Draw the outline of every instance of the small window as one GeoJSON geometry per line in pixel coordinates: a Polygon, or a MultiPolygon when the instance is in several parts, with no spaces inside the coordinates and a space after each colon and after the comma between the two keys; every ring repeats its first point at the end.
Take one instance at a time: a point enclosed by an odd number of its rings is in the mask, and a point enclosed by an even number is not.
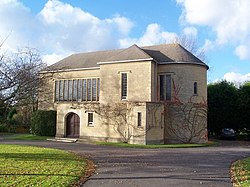
{"type": "Polygon", "coordinates": [[[138,112],[137,122],[137,126],[140,127],[142,126],[142,116],[141,112],[138,112]]]}
{"type": "Polygon", "coordinates": [[[122,73],[121,76],[121,99],[127,99],[127,73],[122,73]]]}
{"type": "Polygon", "coordinates": [[[88,113],[88,126],[93,126],[93,113],[88,113]]]}
{"type": "Polygon", "coordinates": [[[194,82],[194,95],[197,95],[198,93],[198,89],[197,82],[194,82]]]}

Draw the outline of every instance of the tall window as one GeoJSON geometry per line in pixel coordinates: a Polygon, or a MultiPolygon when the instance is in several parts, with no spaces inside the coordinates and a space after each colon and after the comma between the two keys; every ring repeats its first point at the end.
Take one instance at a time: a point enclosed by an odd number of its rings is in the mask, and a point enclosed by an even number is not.
{"type": "Polygon", "coordinates": [[[77,99],[77,80],[73,80],[73,101],[76,101],[77,99]]]}
{"type": "Polygon", "coordinates": [[[73,80],[69,80],[69,101],[72,101],[73,85],[73,80]]]}
{"type": "Polygon", "coordinates": [[[55,81],[55,100],[56,102],[63,101],[79,101],[77,102],[86,101],[99,101],[100,83],[100,82],[99,78],[91,78],[89,79],[85,79],[65,80],[61,80],[55,81]]]}
{"type": "Polygon", "coordinates": [[[141,120],[142,117],[141,112],[138,112],[137,121],[137,126],[140,127],[142,126],[142,118],[141,120]]]}
{"type": "Polygon", "coordinates": [[[82,101],[86,101],[87,100],[86,96],[87,98],[87,80],[85,79],[83,79],[82,84],[83,84],[82,91],[82,101]]]}
{"type": "Polygon", "coordinates": [[[197,82],[194,82],[194,95],[197,95],[198,93],[198,89],[197,82]]]}
{"type": "Polygon", "coordinates": [[[82,95],[82,80],[80,79],[78,80],[77,81],[77,101],[81,101],[82,95]]]}
{"type": "Polygon", "coordinates": [[[160,100],[163,101],[167,100],[171,100],[171,75],[160,75],[160,100]]]}
{"type": "Polygon", "coordinates": [[[64,85],[64,84],[63,80],[60,80],[59,83],[59,91],[60,89],[59,94],[59,100],[62,101],[63,101],[63,95],[64,89],[63,91],[64,85]]]}
{"type": "Polygon", "coordinates": [[[69,92],[68,85],[68,80],[64,80],[64,91],[63,95],[64,101],[67,101],[69,99],[68,90],[69,92]]]}
{"type": "Polygon", "coordinates": [[[96,100],[97,99],[97,95],[95,94],[97,94],[97,90],[96,79],[92,79],[92,100],[96,100]]]}
{"type": "Polygon", "coordinates": [[[88,113],[88,126],[93,126],[93,113],[88,113]]]}
{"type": "Polygon", "coordinates": [[[87,101],[91,101],[91,96],[92,94],[91,95],[92,91],[92,85],[91,81],[92,83],[91,79],[87,79],[87,101]]]}
{"type": "Polygon", "coordinates": [[[99,101],[99,97],[100,89],[100,79],[97,79],[97,101],[99,101]]]}
{"type": "Polygon", "coordinates": [[[127,99],[127,73],[122,73],[121,76],[121,99],[127,99]]]}
{"type": "Polygon", "coordinates": [[[59,89],[60,91],[59,86],[59,81],[55,81],[55,100],[58,101],[59,101],[59,89]]]}

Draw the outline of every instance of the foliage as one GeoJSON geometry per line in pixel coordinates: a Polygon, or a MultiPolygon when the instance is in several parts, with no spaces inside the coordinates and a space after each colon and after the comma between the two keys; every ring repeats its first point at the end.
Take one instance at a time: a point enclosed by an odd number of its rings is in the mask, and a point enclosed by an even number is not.
{"type": "Polygon", "coordinates": [[[38,110],[32,114],[31,124],[31,128],[32,134],[38,135],[41,136],[55,136],[56,126],[56,111],[50,111],[38,110]]]}
{"type": "Polygon", "coordinates": [[[29,146],[9,145],[0,145],[0,160],[1,164],[0,171],[1,175],[0,180],[0,184],[7,186],[66,186],[72,186],[77,184],[80,178],[84,175],[85,171],[86,164],[85,160],[71,153],[65,151],[52,149],[33,147],[29,146]]]}
{"type": "Polygon", "coordinates": [[[233,164],[231,168],[231,172],[233,184],[233,186],[248,187],[250,186],[250,157],[247,158],[242,160],[240,160],[234,163],[233,164]]]}
{"type": "Polygon", "coordinates": [[[219,134],[222,128],[232,128],[239,132],[240,132],[244,129],[249,132],[250,128],[249,126],[250,122],[250,83],[248,82],[244,84],[238,89],[233,84],[226,81],[223,81],[218,83],[208,85],[208,128],[210,132],[214,133],[219,134]]]}
{"type": "Polygon", "coordinates": [[[0,132],[9,132],[9,130],[6,124],[0,124],[0,132]]]}
{"type": "Polygon", "coordinates": [[[16,108],[12,108],[12,110],[11,108],[7,116],[8,121],[9,120],[13,118],[14,114],[17,114],[17,112],[16,108]]]}
{"type": "Polygon", "coordinates": [[[221,81],[223,82],[208,85],[208,128],[210,132],[215,132],[213,133],[219,134],[221,129],[226,127],[228,128],[232,128],[236,130],[238,130],[238,126],[239,122],[238,117],[238,99],[239,95],[237,89],[233,84],[226,81],[221,81]]]}
{"type": "Polygon", "coordinates": [[[0,98],[0,123],[3,122],[5,122],[7,118],[7,116],[9,109],[8,104],[4,103],[0,98]]]}
{"type": "Polygon", "coordinates": [[[239,120],[240,124],[240,128],[242,129],[246,128],[246,129],[250,130],[250,125],[249,127],[250,121],[250,88],[250,82],[248,82],[241,86],[239,90],[239,97],[238,101],[239,105],[239,112],[238,112],[240,115],[239,120]]]}
{"type": "MultiPolygon", "coordinates": [[[[47,66],[42,61],[39,53],[36,49],[28,47],[24,47],[13,53],[8,53],[0,54],[0,121],[5,122],[11,125],[20,125],[29,126],[31,113],[37,109],[37,103],[39,88],[42,82],[39,77],[39,71],[47,66]],[[12,120],[12,118],[15,113],[15,107],[19,114],[18,118],[21,121],[12,120]]],[[[0,49],[3,44],[1,42],[0,49]]]]}

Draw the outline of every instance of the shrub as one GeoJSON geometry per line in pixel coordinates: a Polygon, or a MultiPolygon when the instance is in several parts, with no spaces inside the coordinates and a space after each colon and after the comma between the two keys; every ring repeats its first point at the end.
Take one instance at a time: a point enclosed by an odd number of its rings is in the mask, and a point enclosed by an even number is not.
{"type": "Polygon", "coordinates": [[[12,109],[11,109],[7,115],[7,119],[9,120],[12,119],[15,114],[17,114],[17,110],[14,108],[12,109]]]}
{"type": "Polygon", "coordinates": [[[6,124],[0,124],[0,132],[8,132],[8,128],[6,124]]]}
{"type": "Polygon", "coordinates": [[[31,123],[31,133],[36,135],[43,136],[55,136],[56,130],[56,111],[51,111],[38,110],[32,114],[31,123]]]}

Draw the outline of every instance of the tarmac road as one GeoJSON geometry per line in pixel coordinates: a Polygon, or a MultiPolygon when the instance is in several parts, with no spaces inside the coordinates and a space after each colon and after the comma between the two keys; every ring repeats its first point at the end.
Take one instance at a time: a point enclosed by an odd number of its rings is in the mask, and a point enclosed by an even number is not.
{"type": "Polygon", "coordinates": [[[196,187],[213,187],[225,187],[232,186],[231,184],[229,171],[231,163],[239,159],[250,156],[250,142],[226,141],[220,141],[219,145],[213,147],[191,148],[159,149],[148,149],[126,148],[103,146],[79,143],[67,143],[44,141],[29,141],[7,140],[0,140],[0,143],[33,145],[45,147],[56,148],[76,152],[74,153],[80,154],[94,161],[97,166],[95,174],[90,177],[88,181],[81,186],[88,187],[124,187],[128,186],[133,187],[196,187]]]}

